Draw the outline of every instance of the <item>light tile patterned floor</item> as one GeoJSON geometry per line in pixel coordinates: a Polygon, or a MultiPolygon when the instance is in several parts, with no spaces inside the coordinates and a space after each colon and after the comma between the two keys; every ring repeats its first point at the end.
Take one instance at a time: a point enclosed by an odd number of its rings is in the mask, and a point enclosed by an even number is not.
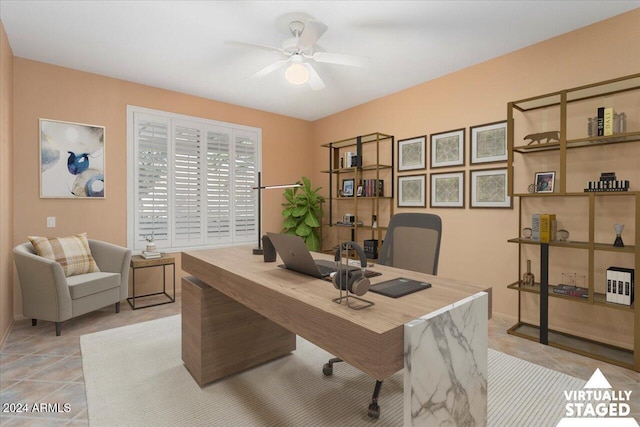
{"type": "MultiPolygon", "coordinates": [[[[181,313],[181,294],[177,294],[176,303],[132,311],[128,304],[123,303],[120,314],[115,314],[112,306],[64,323],[61,337],[55,337],[54,326],[51,322],[40,322],[33,328],[29,319],[15,322],[6,343],[0,351],[0,403],[42,403],[59,404],[59,412],[23,413],[0,413],[0,425],[5,426],[87,426],[88,422],[79,341],[81,335],[181,313]],[[69,411],[65,412],[64,403],[69,404],[69,411]]],[[[489,323],[489,346],[494,349],[573,376],[587,380],[597,367],[601,370],[616,390],[632,390],[636,403],[640,394],[640,373],[570,353],[507,334],[506,331],[513,323],[497,315],[489,323]]],[[[640,421],[640,404],[632,405],[633,415],[640,421]]]]}

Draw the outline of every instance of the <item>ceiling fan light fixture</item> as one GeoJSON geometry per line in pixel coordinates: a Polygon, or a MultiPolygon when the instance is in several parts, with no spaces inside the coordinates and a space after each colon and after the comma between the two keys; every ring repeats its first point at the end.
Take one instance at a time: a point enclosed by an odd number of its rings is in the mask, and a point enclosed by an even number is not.
{"type": "Polygon", "coordinates": [[[309,71],[307,69],[302,63],[295,62],[290,64],[285,71],[285,77],[288,82],[294,85],[302,85],[308,82],[310,77],[309,71]]]}

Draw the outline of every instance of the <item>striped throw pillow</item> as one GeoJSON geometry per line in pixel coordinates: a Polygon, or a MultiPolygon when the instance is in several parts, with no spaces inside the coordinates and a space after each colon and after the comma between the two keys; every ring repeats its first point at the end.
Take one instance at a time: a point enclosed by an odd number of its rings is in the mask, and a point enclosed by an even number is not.
{"type": "Polygon", "coordinates": [[[38,255],[48,259],[53,260],[61,264],[64,273],[67,277],[80,274],[100,271],[91,253],[86,233],[82,233],[73,236],[58,238],[51,238],[32,236],[28,237],[38,255]]]}

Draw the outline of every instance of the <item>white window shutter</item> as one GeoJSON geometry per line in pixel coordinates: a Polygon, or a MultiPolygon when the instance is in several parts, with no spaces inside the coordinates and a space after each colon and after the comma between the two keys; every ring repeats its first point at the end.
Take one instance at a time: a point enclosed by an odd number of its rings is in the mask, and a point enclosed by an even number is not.
{"type": "Polygon", "coordinates": [[[208,243],[225,243],[232,242],[232,231],[231,226],[232,222],[231,183],[231,130],[222,128],[207,128],[206,162],[206,193],[207,209],[206,230],[208,243]]]}
{"type": "Polygon", "coordinates": [[[188,123],[179,122],[174,125],[173,185],[174,246],[186,246],[203,244],[203,211],[202,188],[203,175],[202,168],[202,128],[188,123]]]}
{"type": "Polygon", "coordinates": [[[257,176],[261,163],[261,129],[136,107],[128,107],[128,134],[131,145],[128,151],[128,161],[131,166],[128,174],[129,202],[132,207],[128,215],[130,247],[137,252],[146,248],[146,238],[152,236],[158,248],[164,251],[178,251],[226,244],[255,242],[257,238],[257,190],[252,189],[257,185],[257,176]]]}
{"type": "Polygon", "coordinates": [[[257,135],[254,133],[236,130],[234,133],[234,200],[234,241],[239,242],[252,242],[256,240],[257,236],[257,190],[252,189],[257,185],[258,148],[257,143],[257,135]]]}
{"type": "Polygon", "coordinates": [[[146,237],[152,236],[158,247],[166,247],[170,246],[169,235],[170,230],[169,215],[168,166],[168,121],[144,115],[137,115],[134,120],[137,149],[136,200],[137,207],[135,229],[135,249],[144,249],[146,245],[146,237]]]}

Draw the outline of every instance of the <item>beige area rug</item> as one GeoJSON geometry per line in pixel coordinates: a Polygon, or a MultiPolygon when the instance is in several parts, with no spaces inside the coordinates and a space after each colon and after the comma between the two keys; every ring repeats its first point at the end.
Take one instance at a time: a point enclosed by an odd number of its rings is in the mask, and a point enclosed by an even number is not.
{"type": "MultiPolygon", "coordinates": [[[[292,354],[209,385],[201,389],[186,370],[181,359],[181,320],[179,315],[82,336],[81,347],[90,426],[94,427],[105,426],[260,426],[401,426],[403,419],[403,378],[402,371],[384,382],[380,396],[381,416],[377,421],[367,418],[367,409],[375,381],[346,363],[335,364],[333,377],[323,377],[322,366],[331,355],[298,336],[296,351],[292,354]]],[[[586,382],[489,349],[488,404],[489,426],[555,426],[564,414],[564,390],[580,390],[586,382]]]]}

